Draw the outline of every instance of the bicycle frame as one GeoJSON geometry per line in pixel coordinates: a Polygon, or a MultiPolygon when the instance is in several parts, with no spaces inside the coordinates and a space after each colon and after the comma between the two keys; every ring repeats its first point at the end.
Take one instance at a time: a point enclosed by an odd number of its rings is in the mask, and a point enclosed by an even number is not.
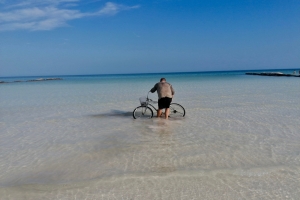
{"type": "Polygon", "coordinates": [[[146,102],[145,109],[144,113],[149,106],[155,110],[155,111],[159,111],[158,110],[153,104],[150,103],[152,102],[156,103],[158,102],[154,101],[153,100],[148,98],[149,96],[150,90],[147,94],[146,102]]]}
{"type": "MultiPolygon", "coordinates": [[[[141,106],[136,107],[133,112],[133,116],[136,120],[136,115],[135,114],[138,108],[141,115],[137,114],[139,115],[137,117],[142,116],[144,116],[148,111],[146,110],[150,110],[151,111],[151,115],[150,119],[153,115],[153,113],[154,109],[157,113],[159,109],[160,108],[156,108],[155,105],[152,104],[157,103],[159,102],[155,101],[154,101],[148,97],[150,92],[148,92],[147,97],[141,97],[140,100],[141,106]]],[[[171,103],[170,106],[170,110],[169,117],[184,117],[185,115],[185,110],[180,104],[176,103],[171,103]]],[[[147,117],[149,114],[148,112],[147,117]]],[[[161,113],[164,114],[164,112],[161,113]]]]}

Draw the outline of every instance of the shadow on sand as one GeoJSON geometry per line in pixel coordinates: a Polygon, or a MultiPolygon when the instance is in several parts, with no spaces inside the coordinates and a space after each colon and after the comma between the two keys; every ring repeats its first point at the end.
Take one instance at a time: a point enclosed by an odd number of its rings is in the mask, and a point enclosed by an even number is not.
{"type": "Polygon", "coordinates": [[[99,114],[89,115],[92,117],[98,118],[113,117],[132,117],[132,110],[131,112],[118,110],[111,110],[111,112],[99,114]]]}

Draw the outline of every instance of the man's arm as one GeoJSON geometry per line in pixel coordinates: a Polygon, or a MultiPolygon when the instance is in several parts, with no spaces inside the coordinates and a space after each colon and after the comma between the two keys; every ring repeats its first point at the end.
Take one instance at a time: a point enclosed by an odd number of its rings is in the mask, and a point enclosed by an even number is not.
{"type": "Polygon", "coordinates": [[[172,86],[173,85],[170,85],[171,93],[172,91],[172,96],[174,96],[175,92],[172,86]]]}
{"type": "Polygon", "coordinates": [[[153,93],[157,90],[157,84],[153,85],[155,86],[149,91],[153,93]]]}

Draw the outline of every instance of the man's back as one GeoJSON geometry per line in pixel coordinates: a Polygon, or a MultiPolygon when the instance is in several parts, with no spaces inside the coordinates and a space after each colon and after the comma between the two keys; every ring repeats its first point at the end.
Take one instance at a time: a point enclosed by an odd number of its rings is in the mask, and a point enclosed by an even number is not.
{"type": "Polygon", "coordinates": [[[156,91],[157,90],[159,100],[161,98],[167,97],[170,98],[172,98],[174,94],[175,93],[173,88],[172,85],[167,82],[160,82],[156,83],[154,87],[151,90],[152,93],[156,91]]]}
{"type": "Polygon", "coordinates": [[[172,101],[173,96],[175,93],[175,92],[171,84],[167,83],[165,78],[161,78],[160,81],[161,82],[156,83],[152,89],[150,90],[153,94],[156,90],[158,94],[158,104],[157,117],[160,117],[162,114],[162,109],[166,108],[165,109],[165,119],[168,119],[169,114],[170,110],[169,108],[170,104],[172,101]]]}

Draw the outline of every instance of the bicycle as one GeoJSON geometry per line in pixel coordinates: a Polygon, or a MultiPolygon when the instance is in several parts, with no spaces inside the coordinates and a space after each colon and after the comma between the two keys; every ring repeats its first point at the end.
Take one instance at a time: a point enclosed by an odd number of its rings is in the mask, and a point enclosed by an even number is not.
{"type": "MultiPolygon", "coordinates": [[[[133,112],[133,117],[134,119],[141,118],[152,118],[153,116],[153,108],[156,112],[158,109],[152,104],[158,103],[158,102],[148,98],[149,94],[149,92],[148,91],[147,97],[141,97],[139,98],[141,105],[141,106],[136,107],[133,112]]],[[[185,115],[185,111],[184,107],[177,103],[171,103],[170,106],[170,110],[169,117],[173,118],[180,117],[184,117],[185,115]]]]}

